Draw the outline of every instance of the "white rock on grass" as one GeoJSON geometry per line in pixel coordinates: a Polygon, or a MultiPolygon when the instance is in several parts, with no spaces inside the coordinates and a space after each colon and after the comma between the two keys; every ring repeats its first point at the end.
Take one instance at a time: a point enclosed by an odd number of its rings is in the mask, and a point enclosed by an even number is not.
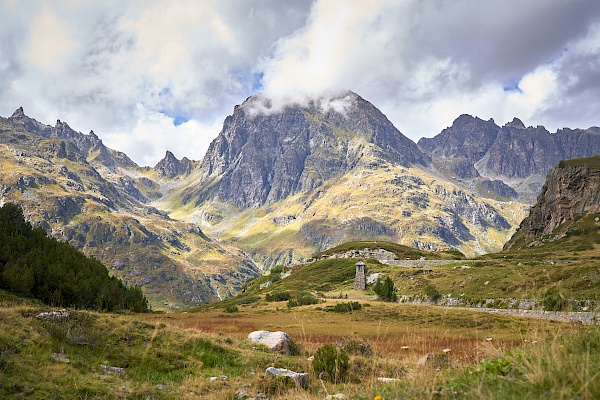
{"type": "Polygon", "coordinates": [[[398,382],[401,380],[394,378],[384,377],[381,377],[377,378],[379,382],[386,383],[398,382]]]}
{"type": "Polygon", "coordinates": [[[70,315],[68,311],[63,309],[63,310],[48,312],[43,312],[35,316],[36,319],[48,321],[59,321],[67,319],[71,316],[70,315]]]}
{"type": "Polygon", "coordinates": [[[300,373],[285,369],[281,368],[270,367],[265,370],[265,377],[270,375],[276,377],[288,377],[294,380],[301,388],[307,389],[309,380],[309,373],[300,373]]]}
{"type": "Polygon", "coordinates": [[[290,348],[290,344],[292,341],[291,337],[286,333],[281,331],[273,332],[262,330],[252,332],[248,335],[248,339],[254,343],[260,344],[264,345],[271,350],[282,354],[289,355],[291,354],[290,348]]]}
{"type": "Polygon", "coordinates": [[[344,400],[348,399],[348,396],[342,393],[338,393],[334,395],[329,395],[324,399],[327,400],[344,400]]]}

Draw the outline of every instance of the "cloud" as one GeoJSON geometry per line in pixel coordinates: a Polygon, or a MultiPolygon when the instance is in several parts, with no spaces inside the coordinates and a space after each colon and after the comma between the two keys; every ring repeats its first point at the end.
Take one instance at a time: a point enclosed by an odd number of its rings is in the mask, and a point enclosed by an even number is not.
{"type": "MultiPolygon", "coordinates": [[[[256,89],[256,61],[266,54],[275,41],[301,27],[305,22],[309,9],[307,0],[284,4],[277,0],[262,0],[241,3],[237,1],[156,0],[144,2],[84,2],[68,0],[55,0],[50,8],[45,1],[0,2],[0,115],[8,115],[19,106],[23,106],[28,114],[43,122],[51,122],[59,118],[80,131],[94,130],[102,139],[105,134],[136,135],[135,129],[146,123],[137,106],[141,103],[146,110],[172,118],[178,117],[203,126],[212,126],[214,120],[223,120],[233,107],[256,89]]],[[[201,158],[206,148],[188,148],[188,157],[201,158]]],[[[219,130],[198,133],[209,135],[203,143],[215,137],[219,130]]],[[[160,137],[148,133],[148,142],[160,137]]],[[[138,163],[150,158],[134,158],[138,163]]],[[[179,144],[161,143],[172,148],[179,144]]]]}
{"type": "MultiPolygon", "coordinates": [[[[492,117],[502,123],[516,116],[555,128],[556,122],[550,111],[560,104],[587,91],[568,82],[582,78],[581,74],[599,63],[588,63],[579,67],[567,64],[567,59],[573,59],[574,48],[585,46],[591,53],[590,58],[600,59],[590,34],[600,19],[600,3],[593,1],[579,1],[575,4],[561,1],[530,1],[476,2],[467,0],[448,2],[408,0],[371,2],[323,0],[314,3],[306,26],[277,42],[272,51],[262,62],[264,92],[283,103],[318,95],[332,90],[352,89],[380,108],[400,130],[415,140],[423,136],[433,136],[463,113],[477,114],[486,119],[492,117]],[[512,82],[516,91],[504,91],[507,82],[512,82]],[[566,90],[566,86],[573,88],[573,94],[566,90]]],[[[588,75],[596,80],[593,70],[588,75]]],[[[590,98],[598,96],[588,91],[590,98]]]]}
{"type": "MultiPolygon", "coordinates": [[[[463,112],[504,123],[516,116],[530,124],[544,124],[551,130],[565,126],[584,127],[599,125],[600,81],[600,3],[596,0],[506,0],[501,2],[416,0],[316,0],[292,1],[270,0],[150,0],[142,2],[101,2],[54,0],[51,7],[43,0],[0,2],[0,115],[6,116],[19,106],[36,119],[50,124],[58,118],[85,132],[93,129],[106,143],[129,154],[140,164],[154,165],[169,148],[179,157],[201,158],[208,144],[233,106],[259,91],[271,100],[271,108],[293,103],[305,103],[318,96],[334,97],[351,89],[381,109],[401,131],[414,140],[437,134],[463,112]]],[[[334,102],[327,107],[344,107],[334,102]]]]}
{"type": "Polygon", "coordinates": [[[129,132],[108,132],[103,135],[103,142],[110,148],[119,149],[142,165],[154,166],[158,161],[164,157],[166,149],[172,151],[176,157],[181,158],[185,156],[192,159],[200,159],[204,155],[196,150],[206,149],[221,127],[223,120],[217,120],[202,123],[192,120],[175,125],[175,118],[148,109],[142,104],[138,103],[136,107],[136,124],[129,132]]]}
{"type": "Polygon", "coordinates": [[[34,18],[32,26],[30,41],[26,55],[27,59],[38,68],[42,69],[51,69],[57,67],[68,55],[73,48],[70,32],[61,22],[57,16],[50,10],[46,8],[34,18]]]}

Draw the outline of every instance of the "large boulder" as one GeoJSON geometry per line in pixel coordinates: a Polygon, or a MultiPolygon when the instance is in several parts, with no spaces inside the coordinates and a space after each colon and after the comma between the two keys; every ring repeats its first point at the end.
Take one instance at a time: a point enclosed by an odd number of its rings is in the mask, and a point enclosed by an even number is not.
{"type": "Polygon", "coordinates": [[[291,355],[290,345],[292,341],[291,337],[287,333],[279,331],[275,332],[261,330],[252,332],[248,335],[248,339],[254,343],[265,345],[269,349],[279,353],[287,355],[291,355]]]}

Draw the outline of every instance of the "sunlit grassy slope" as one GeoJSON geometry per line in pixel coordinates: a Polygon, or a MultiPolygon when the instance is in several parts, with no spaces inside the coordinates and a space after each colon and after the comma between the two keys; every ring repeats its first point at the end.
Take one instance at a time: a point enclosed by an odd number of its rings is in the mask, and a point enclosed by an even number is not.
{"type": "Polygon", "coordinates": [[[218,200],[207,201],[195,207],[192,200],[182,206],[181,198],[186,187],[195,184],[199,176],[192,175],[155,205],[168,212],[172,217],[200,224],[204,231],[234,244],[252,256],[255,261],[267,267],[279,264],[297,263],[310,258],[320,251],[348,241],[365,240],[378,240],[389,241],[416,248],[435,250],[458,250],[468,256],[500,250],[526,214],[527,205],[479,198],[467,190],[461,189],[429,172],[419,167],[407,168],[385,162],[373,155],[375,151],[367,146],[363,157],[357,166],[342,176],[331,179],[312,191],[296,194],[274,204],[240,210],[218,200]],[[510,226],[503,228],[493,222],[492,218],[503,218],[510,226]]]}

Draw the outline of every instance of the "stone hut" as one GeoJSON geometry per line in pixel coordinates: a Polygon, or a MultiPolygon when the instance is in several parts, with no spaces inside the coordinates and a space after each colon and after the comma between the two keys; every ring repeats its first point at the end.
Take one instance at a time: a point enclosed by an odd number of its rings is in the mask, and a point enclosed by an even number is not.
{"type": "Polygon", "coordinates": [[[364,262],[360,261],[355,264],[356,266],[355,282],[354,289],[357,290],[365,290],[366,288],[366,273],[365,268],[366,264],[364,262]]]}

